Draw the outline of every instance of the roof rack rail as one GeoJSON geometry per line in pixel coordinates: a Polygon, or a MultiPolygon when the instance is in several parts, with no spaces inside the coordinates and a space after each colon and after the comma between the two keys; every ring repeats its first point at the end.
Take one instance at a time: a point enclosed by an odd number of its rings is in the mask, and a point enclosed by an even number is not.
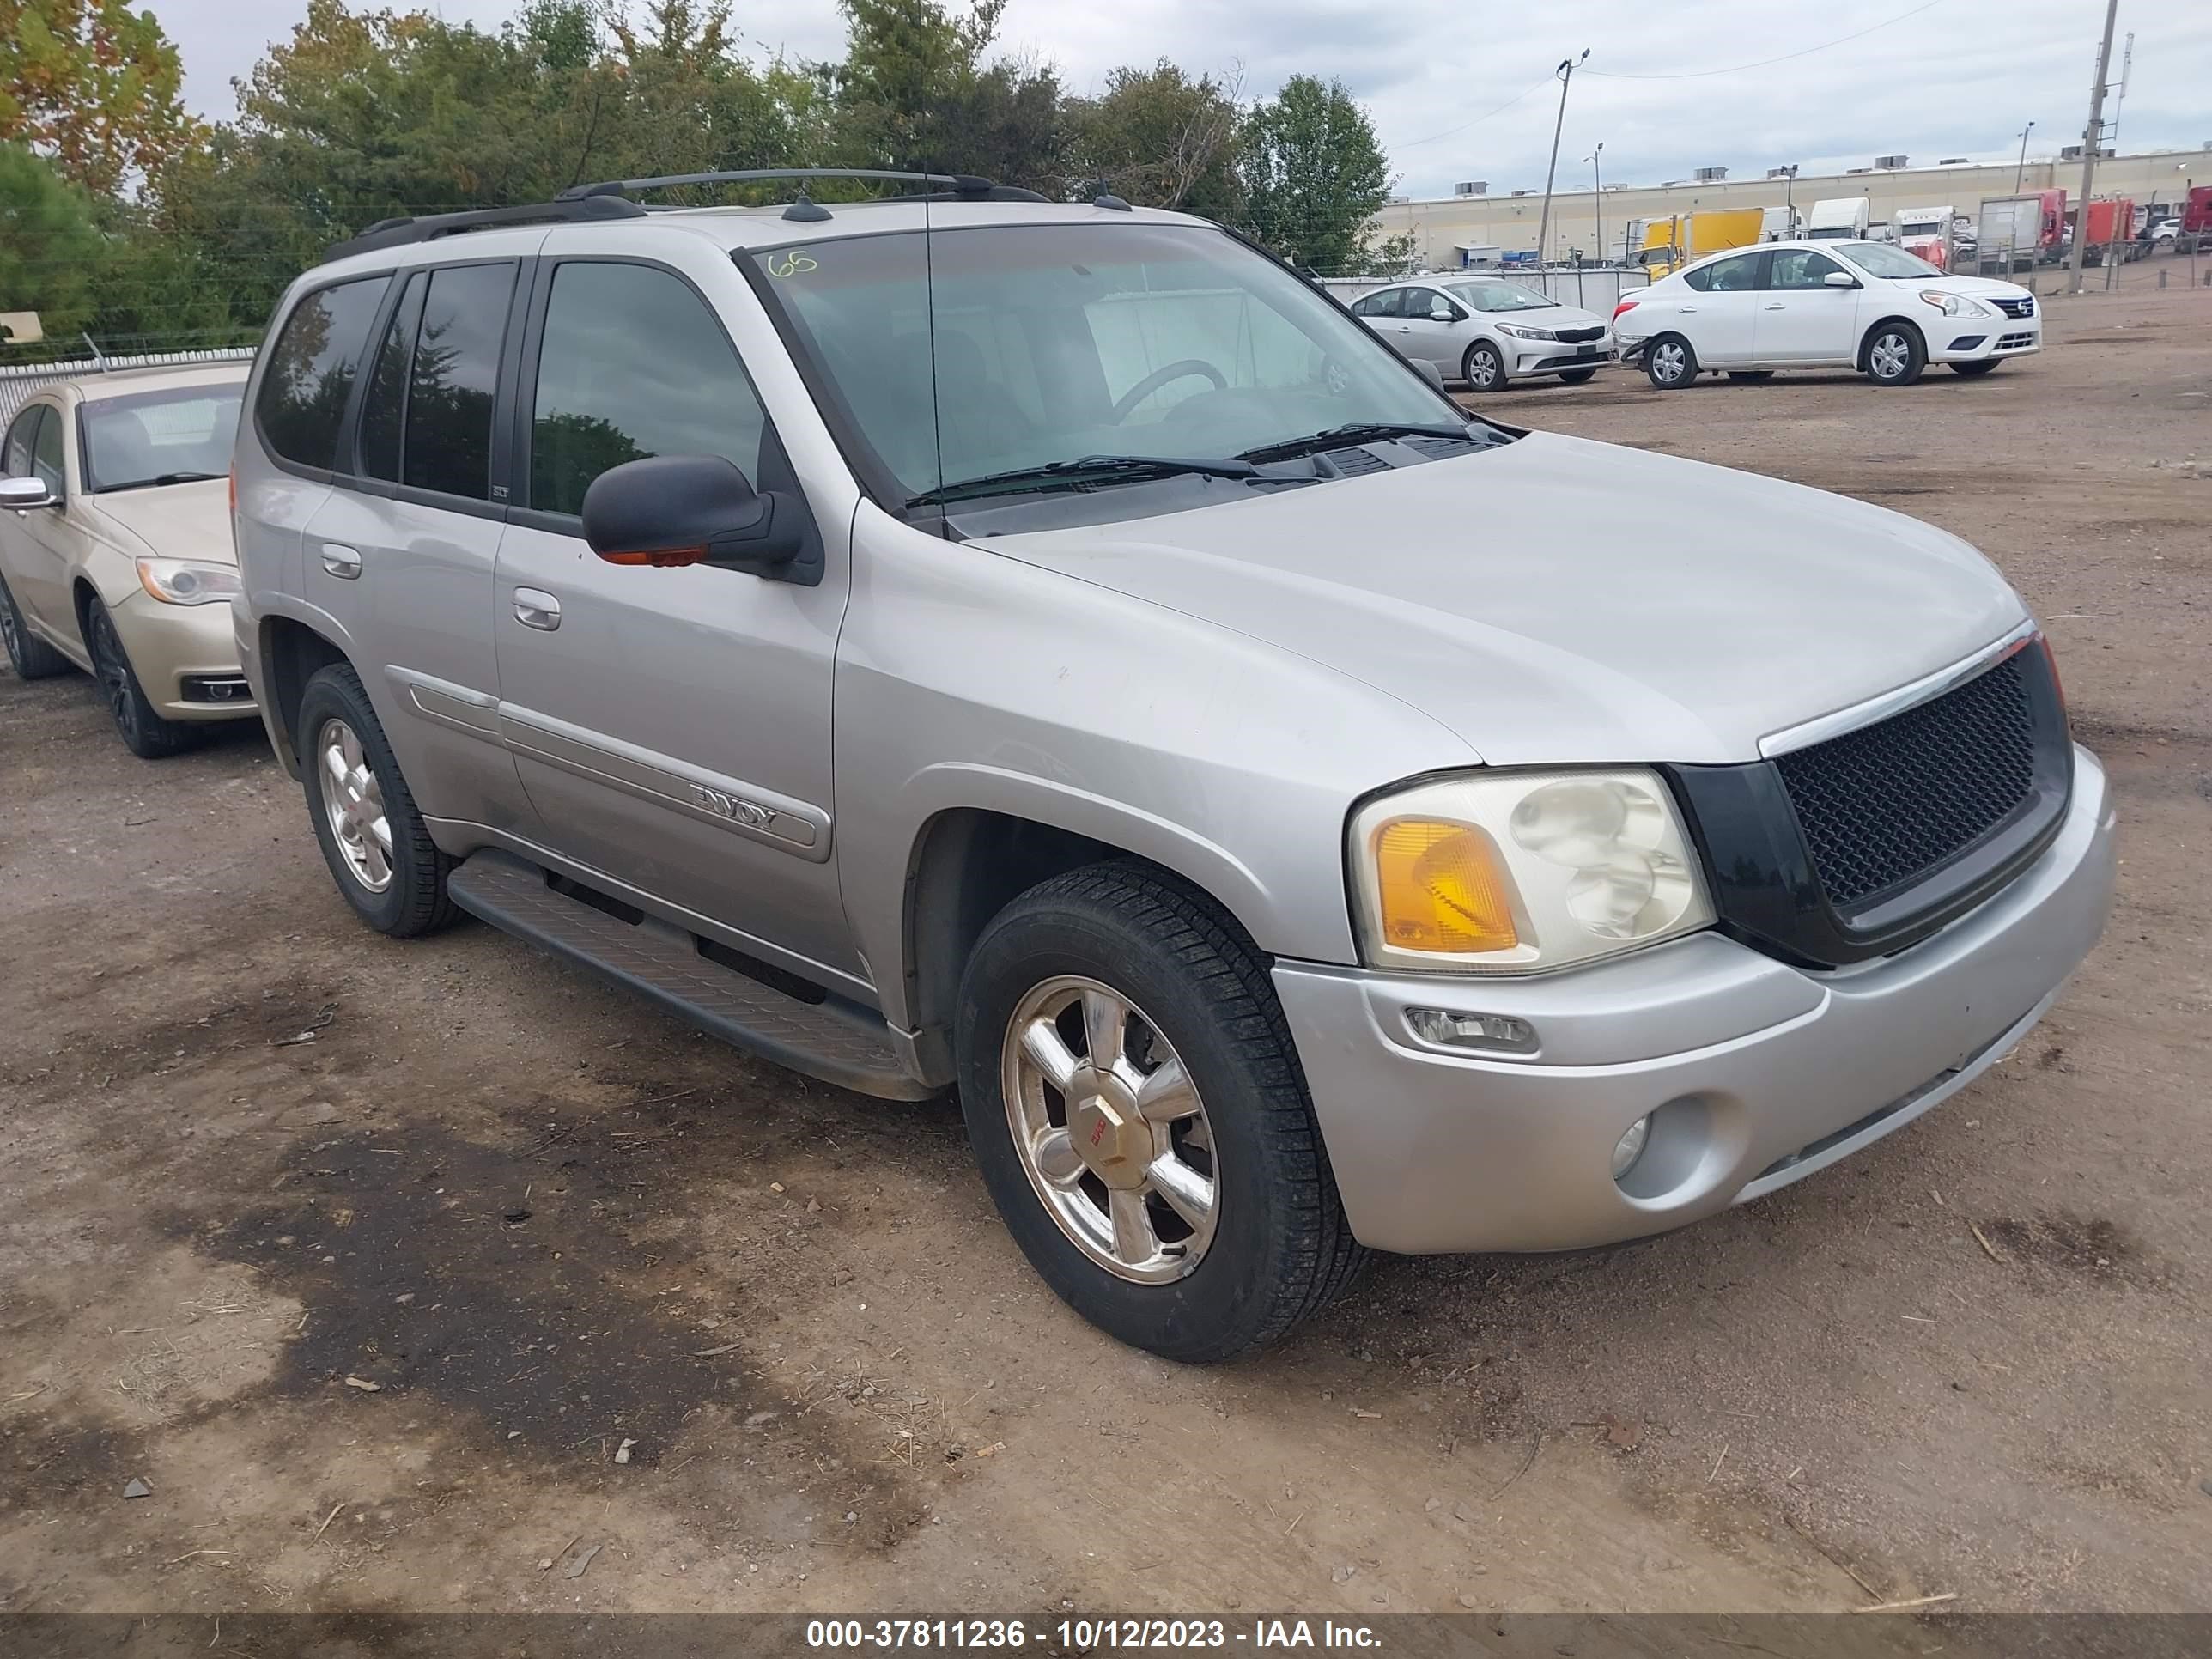
{"type": "Polygon", "coordinates": [[[974,175],[860,168],[800,167],[715,171],[631,179],[609,180],[573,186],[560,192],[556,200],[565,201],[600,197],[617,197],[631,192],[694,185],[787,179],[797,180],[838,179],[908,182],[948,188],[961,195],[981,195],[1000,189],[992,180],[974,175]]]}
{"type": "Polygon", "coordinates": [[[646,211],[641,205],[614,195],[581,199],[560,198],[550,203],[466,210],[428,216],[386,219],[370,225],[349,240],[331,246],[322,256],[325,263],[357,254],[426,241],[456,234],[503,226],[637,217],[646,211]]]}

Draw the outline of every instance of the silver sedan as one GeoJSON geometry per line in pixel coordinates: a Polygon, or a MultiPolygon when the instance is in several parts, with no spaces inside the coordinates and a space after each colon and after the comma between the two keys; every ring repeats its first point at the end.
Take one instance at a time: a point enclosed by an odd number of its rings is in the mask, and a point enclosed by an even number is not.
{"type": "Polygon", "coordinates": [[[1570,385],[1586,382],[1617,353],[1607,321],[1595,313],[1559,303],[1534,289],[1502,278],[1455,276],[1397,283],[1359,296],[1349,307],[1371,330],[1409,360],[1432,362],[1447,378],[1458,377],[1479,392],[1499,391],[1516,380],[1550,374],[1570,385]]]}

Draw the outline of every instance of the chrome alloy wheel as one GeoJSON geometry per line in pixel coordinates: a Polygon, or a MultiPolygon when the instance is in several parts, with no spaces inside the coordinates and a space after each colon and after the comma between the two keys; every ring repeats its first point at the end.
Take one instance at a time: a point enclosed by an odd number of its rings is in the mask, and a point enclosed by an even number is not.
{"type": "Polygon", "coordinates": [[[321,797],[328,824],[353,877],[370,893],[384,892],[392,880],[392,837],[380,781],[367,762],[359,737],[346,721],[334,718],[325,720],[318,736],[316,749],[322,774],[321,797]]]}
{"type": "Polygon", "coordinates": [[[1872,344],[1869,352],[1869,365],[1877,378],[1887,380],[1896,379],[1905,372],[1911,361],[1911,343],[1899,332],[1891,331],[1883,332],[1872,344]]]}
{"type": "Polygon", "coordinates": [[[1686,354],[1685,347],[1679,341],[1666,341],[1651,349],[1651,361],[1653,368],[1659,379],[1671,384],[1682,380],[1686,368],[1686,354]]]}
{"type": "Polygon", "coordinates": [[[1002,1055],[1002,1084],[1012,1136],[1034,1190],[1065,1234],[1091,1259],[1118,1278],[1145,1285],[1171,1282],[1194,1272],[1215,1235],[1220,1200],[1213,1139],[1203,1104],[1181,1060],[1157,1027],[1124,996],[1093,979],[1062,975],[1038,984],[1019,1000],[1008,1024],[1002,1055]]]}

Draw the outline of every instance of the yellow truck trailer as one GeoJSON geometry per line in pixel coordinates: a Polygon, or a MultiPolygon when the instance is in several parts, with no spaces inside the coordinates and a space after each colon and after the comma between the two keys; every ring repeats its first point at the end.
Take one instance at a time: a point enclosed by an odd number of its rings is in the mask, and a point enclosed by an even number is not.
{"type": "Polygon", "coordinates": [[[1651,220],[1646,228],[1643,246],[1634,257],[1656,280],[1691,262],[1727,249],[1755,246],[1761,240],[1765,213],[1760,207],[1730,210],[1708,210],[1651,220]]]}

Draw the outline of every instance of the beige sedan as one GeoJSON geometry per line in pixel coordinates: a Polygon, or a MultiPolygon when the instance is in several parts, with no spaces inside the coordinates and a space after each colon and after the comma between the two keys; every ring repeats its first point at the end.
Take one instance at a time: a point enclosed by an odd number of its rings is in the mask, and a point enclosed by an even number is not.
{"type": "Polygon", "coordinates": [[[0,635],[16,674],[29,680],[76,667],[94,675],[125,744],[142,757],[161,757],[186,746],[204,723],[250,717],[258,712],[240,669],[228,602],[239,586],[228,509],[228,476],[247,365],[228,363],[94,374],[45,386],[11,419],[0,442],[0,635]]]}

